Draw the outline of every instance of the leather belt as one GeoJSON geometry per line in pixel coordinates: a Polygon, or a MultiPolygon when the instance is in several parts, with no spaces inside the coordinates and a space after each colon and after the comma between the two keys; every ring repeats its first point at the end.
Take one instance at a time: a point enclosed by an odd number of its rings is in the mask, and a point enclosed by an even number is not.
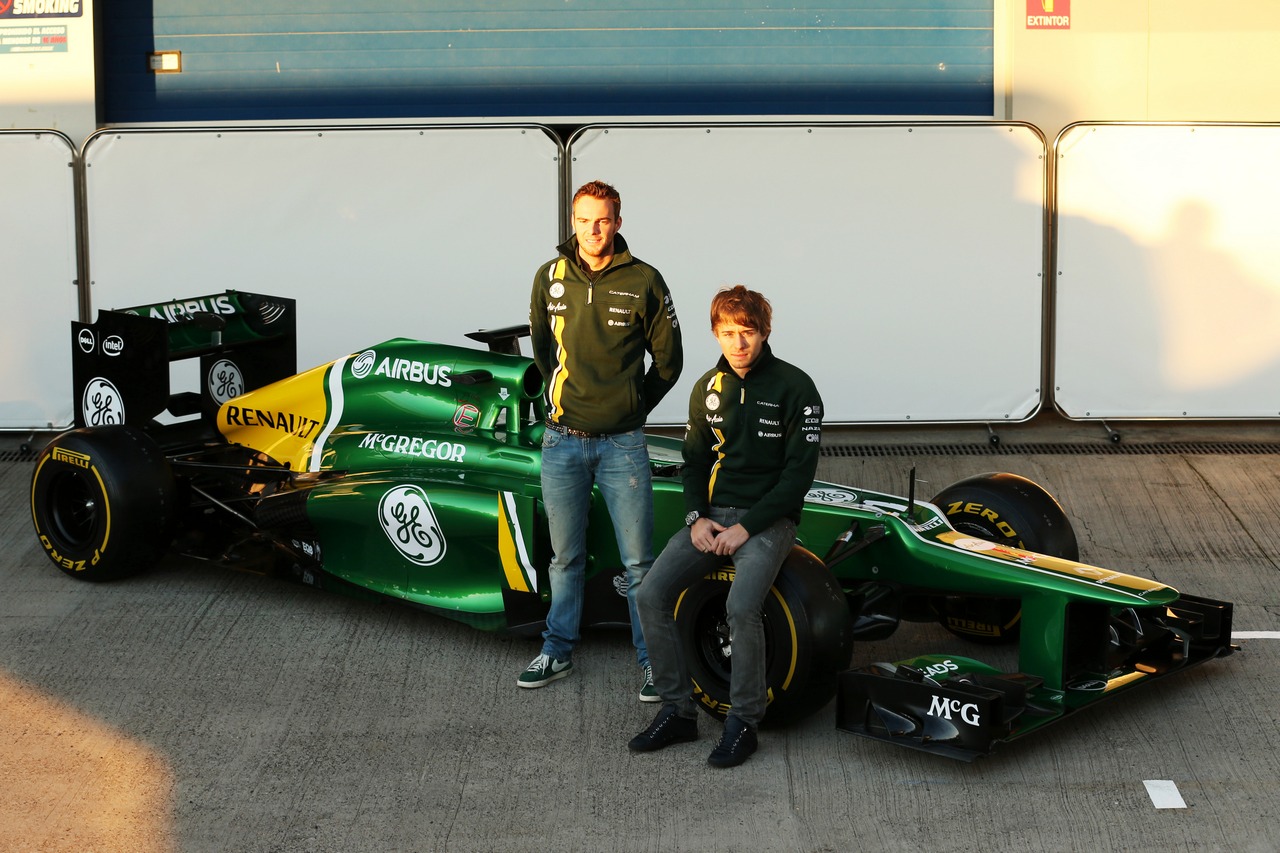
{"type": "Polygon", "coordinates": [[[608,434],[603,434],[593,433],[561,425],[550,421],[546,421],[546,427],[563,434],[581,438],[604,438],[608,434]]]}

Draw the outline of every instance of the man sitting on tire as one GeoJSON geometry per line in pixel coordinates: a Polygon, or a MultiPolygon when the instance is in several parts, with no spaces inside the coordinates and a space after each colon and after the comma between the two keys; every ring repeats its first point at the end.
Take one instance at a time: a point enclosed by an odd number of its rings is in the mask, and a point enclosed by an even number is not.
{"type": "Polygon", "coordinates": [[[715,367],[700,378],[691,393],[683,450],[683,486],[687,525],[672,537],[637,590],[637,609],[653,667],[653,681],[664,705],[648,728],[630,740],[629,749],[643,753],[697,738],[697,708],[675,618],[675,609],[680,593],[702,576],[729,561],[735,568],[726,603],[732,650],[729,711],[720,741],[707,760],[714,767],[739,766],[757,750],[757,731],[767,705],[765,641],[761,614],[765,598],[793,544],[803,502],[816,474],[821,432],[822,401],[809,375],[774,356],[768,343],[773,309],[760,293],[738,286],[718,292],[711,302],[711,328],[724,354],[715,367]]]}

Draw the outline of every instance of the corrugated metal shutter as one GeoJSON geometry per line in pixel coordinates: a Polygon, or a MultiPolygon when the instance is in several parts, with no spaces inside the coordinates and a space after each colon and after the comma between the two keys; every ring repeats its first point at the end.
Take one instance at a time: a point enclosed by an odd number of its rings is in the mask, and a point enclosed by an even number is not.
{"type": "Polygon", "coordinates": [[[366,0],[361,9],[351,2],[278,0],[213,4],[197,0],[154,0],[150,3],[100,3],[104,118],[109,122],[361,118],[685,116],[770,115],[991,115],[993,95],[993,0],[835,0],[787,3],[783,8],[748,0],[689,0],[687,8],[628,0],[457,0],[416,5],[395,0],[366,0]],[[149,73],[149,52],[182,51],[182,73],[149,73]]]}

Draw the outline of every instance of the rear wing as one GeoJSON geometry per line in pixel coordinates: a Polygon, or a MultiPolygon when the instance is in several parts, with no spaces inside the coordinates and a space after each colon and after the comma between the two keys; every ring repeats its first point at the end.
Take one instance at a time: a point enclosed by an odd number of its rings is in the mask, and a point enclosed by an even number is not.
{"type": "Polygon", "coordinates": [[[296,373],[296,305],[293,299],[227,290],[223,293],[115,310],[101,310],[95,323],[72,322],[72,364],[76,427],[128,423],[142,426],[166,411],[175,418],[198,414],[210,421],[226,400],[296,373]],[[199,389],[172,392],[170,363],[199,358],[199,389]]]}
{"type": "Polygon", "coordinates": [[[490,352],[521,356],[519,338],[531,336],[531,329],[528,323],[496,329],[477,330],[466,334],[466,337],[486,345],[490,352]]]}

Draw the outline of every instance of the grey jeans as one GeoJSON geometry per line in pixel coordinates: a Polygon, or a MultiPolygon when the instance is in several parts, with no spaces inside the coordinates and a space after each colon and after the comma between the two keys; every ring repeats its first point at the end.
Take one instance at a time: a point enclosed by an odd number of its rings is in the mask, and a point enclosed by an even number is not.
{"type": "MultiPolygon", "coordinates": [[[[680,716],[696,717],[697,706],[692,696],[689,669],[681,648],[674,615],[675,605],[681,593],[702,576],[726,562],[732,562],[736,570],[726,602],[732,655],[729,713],[756,728],[764,717],[767,701],[765,641],[762,620],[762,607],[780,567],[795,543],[795,524],[786,518],[748,539],[731,558],[700,552],[692,543],[688,527],[674,533],[638,588],[637,609],[652,665],[654,685],[664,703],[675,705],[680,716]]],[[[712,507],[708,517],[727,528],[737,523],[746,510],[712,507]]]]}

